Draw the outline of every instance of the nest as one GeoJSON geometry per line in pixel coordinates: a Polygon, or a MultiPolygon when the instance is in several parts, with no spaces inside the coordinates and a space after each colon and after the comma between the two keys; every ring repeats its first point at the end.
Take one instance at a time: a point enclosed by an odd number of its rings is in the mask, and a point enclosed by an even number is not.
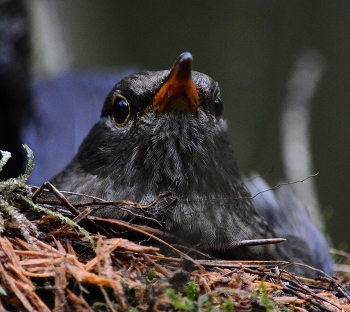
{"type": "MultiPolygon", "coordinates": [[[[33,164],[33,157],[28,147],[29,163],[25,174],[21,177],[0,182],[0,231],[0,311],[7,311],[166,311],[214,311],[252,310],[259,311],[291,310],[298,311],[327,311],[350,310],[350,296],[347,290],[348,272],[332,277],[320,272],[319,279],[309,279],[296,276],[286,270],[290,265],[284,262],[258,261],[227,261],[208,259],[202,254],[200,259],[193,259],[186,251],[163,240],[165,234],[159,230],[115,220],[102,219],[90,216],[90,206],[98,204],[97,198],[85,203],[71,203],[48,182],[39,188],[25,185],[33,164]],[[125,237],[133,233],[142,234],[148,240],[132,241],[125,237]],[[47,188],[57,199],[51,200],[41,198],[40,193],[47,188]]],[[[125,209],[141,205],[129,202],[108,203],[125,209]]],[[[10,156],[3,153],[0,170],[10,156]]],[[[350,259],[349,254],[336,252],[346,259],[350,259]]],[[[162,199],[166,194],[156,199],[151,205],[162,199]]],[[[343,264],[342,271],[348,270],[348,266],[343,264]]]]}

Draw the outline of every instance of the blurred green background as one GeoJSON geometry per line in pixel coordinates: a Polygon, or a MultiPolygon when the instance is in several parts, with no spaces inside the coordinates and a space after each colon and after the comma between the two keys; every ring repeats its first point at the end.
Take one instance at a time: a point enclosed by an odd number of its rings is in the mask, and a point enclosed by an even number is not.
{"type": "Polygon", "coordinates": [[[330,223],[330,230],[335,246],[344,241],[350,243],[349,210],[350,194],[348,190],[350,169],[348,158],[350,151],[349,131],[350,101],[350,1],[205,1],[158,1],[38,0],[28,1],[27,4],[31,12],[34,28],[34,43],[35,49],[34,72],[38,80],[71,68],[86,68],[126,66],[137,65],[144,70],[156,70],[169,69],[179,54],[188,50],[194,57],[194,70],[206,73],[219,82],[225,106],[224,118],[229,121],[229,136],[237,157],[239,166],[245,174],[255,170],[263,175],[269,173],[265,178],[272,185],[286,179],[281,162],[280,127],[283,100],[286,94],[287,83],[298,56],[307,49],[314,49],[324,57],[326,68],[312,100],[310,129],[313,169],[309,174],[320,172],[315,181],[322,211],[333,209],[334,213],[330,223]],[[61,28],[58,38],[47,36],[53,48],[51,52],[45,51],[45,36],[41,33],[47,26],[61,28]],[[50,56],[55,66],[48,65],[50,56]]]}

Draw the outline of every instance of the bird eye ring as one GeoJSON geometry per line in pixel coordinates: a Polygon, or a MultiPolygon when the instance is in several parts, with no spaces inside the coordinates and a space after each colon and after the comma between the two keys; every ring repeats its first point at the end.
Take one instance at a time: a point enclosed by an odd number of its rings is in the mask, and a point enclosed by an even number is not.
{"type": "Polygon", "coordinates": [[[126,124],[130,117],[130,105],[126,98],[119,94],[115,96],[113,100],[112,111],[113,118],[115,122],[118,126],[123,126],[126,124]]]}
{"type": "Polygon", "coordinates": [[[220,119],[223,113],[224,108],[223,103],[220,97],[220,93],[216,98],[214,102],[214,113],[216,118],[219,119],[220,119]]]}

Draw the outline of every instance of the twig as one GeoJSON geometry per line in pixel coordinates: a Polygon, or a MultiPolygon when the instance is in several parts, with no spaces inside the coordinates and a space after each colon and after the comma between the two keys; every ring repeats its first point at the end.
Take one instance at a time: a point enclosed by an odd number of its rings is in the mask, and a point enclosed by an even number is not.
{"type": "Polygon", "coordinates": [[[248,240],[244,240],[230,244],[222,245],[233,248],[241,247],[258,246],[262,245],[275,244],[280,243],[286,241],[286,239],[282,238],[273,238],[271,239],[260,239],[248,240]]]}
{"type": "MultiPolygon", "coordinates": [[[[333,310],[332,310],[321,303],[311,298],[306,295],[299,292],[295,290],[288,285],[284,285],[283,291],[294,295],[297,297],[302,299],[318,307],[322,310],[324,311],[333,312],[333,310]]],[[[341,308],[336,305],[340,310],[341,308]]]]}
{"type": "MultiPolygon", "coordinates": [[[[99,223],[105,223],[105,226],[118,228],[125,229],[130,229],[129,225],[131,225],[131,224],[125,221],[113,219],[109,219],[92,216],[89,216],[88,219],[92,220],[99,223]]],[[[155,235],[159,237],[165,237],[165,238],[174,240],[177,239],[173,234],[157,229],[144,225],[132,224],[133,227],[141,230],[153,235],[155,235]]]]}
{"type": "MultiPolygon", "coordinates": [[[[80,215],[80,211],[75,208],[63,195],[58,189],[49,182],[44,182],[39,189],[36,190],[32,197],[33,202],[36,198],[42,193],[45,188],[49,189],[59,200],[68,210],[76,216],[80,215]]],[[[98,225],[94,222],[92,220],[86,219],[87,224],[95,228],[96,231],[107,237],[110,237],[110,235],[105,229],[98,225]]]]}
{"type": "Polygon", "coordinates": [[[339,292],[350,301],[350,297],[349,293],[340,286],[339,283],[336,282],[333,278],[329,277],[323,277],[320,279],[325,280],[329,281],[327,282],[333,283],[339,292]]]}
{"type": "Polygon", "coordinates": [[[244,268],[251,267],[260,267],[273,266],[273,267],[287,264],[289,262],[281,261],[256,261],[250,260],[252,261],[240,260],[196,260],[199,264],[207,266],[226,267],[244,268]]]}
{"type": "MultiPolygon", "coordinates": [[[[80,222],[84,219],[91,213],[91,209],[89,208],[88,208],[85,210],[73,219],[72,221],[78,224],[80,222]]],[[[65,225],[55,231],[48,233],[48,235],[55,235],[59,233],[67,231],[70,227],[71,229],[71,225],[67,224],[65,224],[65,225]]]]}
{"type": "Polygon", "coordinates": [[[148,232],[126,222],[118,220],[109,220],[111,221],[115,224],[121,227],[127,228],[134,231],[141,233],[150,237],[158,241],[172,249],[181,256],[186,259],[190,261],[200,268],[202,272],[205,272],[205,269],[196,261],[187,255],[171,245],[153,234],[151,234],[148,232]]]}
{"type": "Polygon", "coordinates": [[[286,182],[280,183],[277,185],[273,187],[266,190],[261,191],[255,194],[254,196],[250,197],[249,198],[253,199],[259,195],[263,193],[278,189],[282,187],[283,186],[290,185],[298,183],[302,183],[311,178],[315,177],[319,174],[318,172],[310,175],[304,179],[296,181],[290,182],[286,182]]]}

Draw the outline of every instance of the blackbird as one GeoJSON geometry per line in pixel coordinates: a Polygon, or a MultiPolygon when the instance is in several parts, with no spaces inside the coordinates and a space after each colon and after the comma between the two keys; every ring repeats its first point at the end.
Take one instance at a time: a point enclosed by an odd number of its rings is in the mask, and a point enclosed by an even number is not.
{"type": "MultiPolygon", "coordinates": [[[[141,72],[130,75],[118,82],[107,97],[103,106],[101,116],[81,145],[76,155],[68,166],[51,181],[61,190],[91,195],[107,200],[127,200],[147,205],[161,194],[170,191],[171,195],[154,208],[153,215],[163,224],[162,229],[173,234],[189,244],[223,259],[282,260],[305,263],[330,272],[332,264],[327,251],[327,244],[323,236],[317,232],[305,214],[294,213],[300,218],[294,218],[281,206],[282,200],[267,198],[265,193],[255,202],[261,213],[254,206],[254,201],[239,172],[234,154],[227,137],[227,123],[222,118],[224,107],[218,83],[206,75],[192,70],[192,55],[188,52],[180,55],[170,70],[141,72]],[[268,238],[285,237],[287,241],[280,244],[239,248],[238,243],[243,240],[268,238]],[[290,222],[297,222],[291,231],[290,222]]],[[[147,214],[136,207],[134,211],[121,210],[107,205],[93,211],[96,216],[137,222],[152,223],[151,218],[141,218],[147,214]]],[[[252,191],[261,191],[262,180],[248,185],[252,191]]],[[[293,210],[293,205],[284,205],[293,210]]],[[[303,268],[295,270],[305,273],[303,268]]]]}

